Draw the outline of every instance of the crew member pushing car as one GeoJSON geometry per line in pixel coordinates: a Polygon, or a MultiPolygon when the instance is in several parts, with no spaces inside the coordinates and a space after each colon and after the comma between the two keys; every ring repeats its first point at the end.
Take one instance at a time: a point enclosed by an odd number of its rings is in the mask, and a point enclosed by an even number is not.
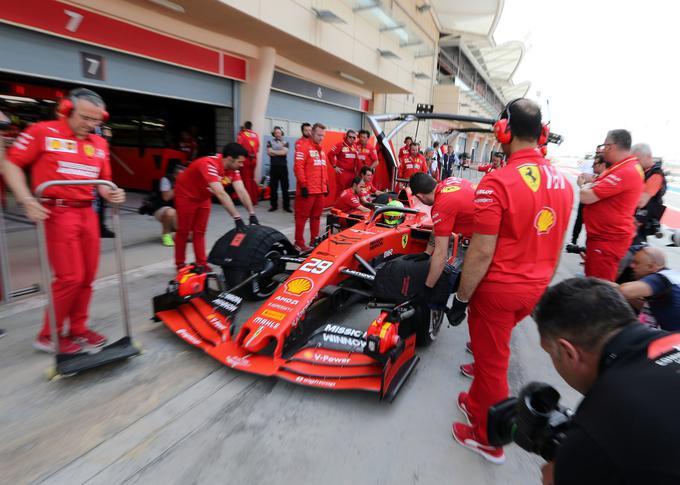
{"type": "Polygon", "coordinates": [[[197,159],[183,172],[177,178],[175,189],[175,207],[177,214],[177,229],[175,241],[175,261],[178,270],[185,265],[186,246],[189,232],[192,233],[196,264],[200,267],[207,267],[207,261],[205,243],[205,235],[211,208],[211,199],[213,194],[232,217],[238,230],[245,230],[245,225],[231,198],[225,191],[224,186],[231,185],[250,215],[249,220],[250,224],[259,224],[250,198],[242,180],[239,171],[249,153],[238,143],[228,143],[223,149],[223,153],[197,159]]]}
{"type": "MultiPolygon", "coordinates": [[[[54,186],[47,189],[39,201],[32,196],[23,169],[30,167],[32,190],[45,181],[62,180],[75,181],[80,180],[111,179],[108,145],[102,137],[92,133],[108,116],[103,98],[89,89],[77,88],[58,104],[57,112],[60,116],[59,120],[35,123],[18,136],[8,153],[4,171],[5,180],[32,221],[44,221],[48,258],[54,274],[52,286],[56,323],[59,334],[59,353],[75,353],[81,350],[81,345],[100,346],[106,343],[106,337],[87,328],[88,310],[92,292],[92,283],[98,267],[100,234],[97,214],[92,207],[94,195],[92,186],[54,186]],[[63,323],[68,318],[70,325],[68,337],[62,336],[63,323]]],[[[55,351],[50,335],[49,321],[46,314],[43,327],[33,345],[42,351],[55,351]]],[[[121,189],[114,190],[98,185],[98,193],[110,203],[119,204],[125,201],[125,192],[121,189]]]]}
{"type": "Polygon", "coordinates": [[[414,196],[420,200],[424,205],[432,206],[431,213],[433,228],[432,236],[428,245],[426,252],[431,255],[429,270],[425,285],[429,290],[433,290],[439,280],[448,258],[449,242],[452,234],[462,234],[466,239],[472,236],[474,207],[473,202],[475,191],[472,183],[466,179],[451,177],[439,183],[429,174],[417,173],[410,177],[409,185],[414,196]]]}
{"type": "Polygon", "coordinates": [[[463,321],[469,300],[470,306],[468,323],[471,339],[471,349],[475,358],[472,384],[469,393],[461,392],[457,402],[472,424],[454,423],[452,431],[457,442],[496,463],[504,461],[503,449],[489,446],[487,438],[487,412],[490,406],[506,398],[508,394],[507,374],[511,332],[515,325],[530,313],[552,278],[559,260],[559,255],[572,208],[573,190],[562,174],[545,159],[538,148],[548,138],[547,126],[542,125],[540,108],[532,100],[518,99],[508,104],[494,126],[494,132],[508,158],[506,167],[488,174],[482,179],[476,191],[473,236],[465,257],[460,284],[447,315],[450,323],[456,325],[463,321]]]}
{"type": "Polygon", "coordinates": [[[319,236],[320,218],[323,208],[323,197],[328,194],[329,189],[326,156],[320,144],[325,136],[325,126],[320,123],[315,123],[312,128],[311,138],[305,143],[296,143],[296,149],[294,167],[296,179],[295,222],[295,244],[298,250],[306,251],[310,248],[306,246],[304,238],[304,229],[306,221],[310,220],[310,244],[319,236]]]}

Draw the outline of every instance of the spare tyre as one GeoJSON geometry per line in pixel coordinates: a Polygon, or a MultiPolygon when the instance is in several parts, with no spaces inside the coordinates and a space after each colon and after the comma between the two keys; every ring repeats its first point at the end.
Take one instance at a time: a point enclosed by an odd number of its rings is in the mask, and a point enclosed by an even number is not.
{"type": "Polygon", "coordinates": [[[208,260],[211,264],[221,267],[227,289],[235,287],[251,276],[268,268],[266,274],[255,278],[234,292],[249,300],[259,300],[267,298],[276,290],[278,283],[272,279],[273,275],[285,271],[285,263],[278,260],[281,255],[293,255],[297,253],[290,241],[279,231],[271,227],[258,225],[251,225],[241,232],[233,229],[220,238],[211,249],[208,260]]]}

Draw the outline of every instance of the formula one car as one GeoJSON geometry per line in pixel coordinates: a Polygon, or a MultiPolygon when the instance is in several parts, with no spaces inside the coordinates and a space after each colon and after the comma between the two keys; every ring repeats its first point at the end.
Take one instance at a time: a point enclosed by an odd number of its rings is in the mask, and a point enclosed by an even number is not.
{"type": "Polygon", "coordinates": [[[328,232],[308,255],[296,255],[292,246],[280,232],[265,226],[250,226],[246,232],[230,231],[218,241],[211,251],[210,262],[223,267],[224,284],[216,273],[204,273],[192,266],[184,268],[170,284],[166,292],[154,298],[154,316],[186,342],[200,348],[215,359],[237,370],[281,378],[298,384],[329,389],[357,389],[378,392],[381,398],[392,400],[419,360],[415,353],[416,342],[426,345],[435,340],[443,319],[443,312],[431,310],[415,301],[412,294],[400,295],[389,301],[380,300],[373,290],[378,266],[405,254],[422,253],[430,236],[429,214],[415,207],[405,191],[405,208],[378,206],[367,220],[361,221],[338,233],[328,232]],[[348,325],[340,325],[335,317],[349,306],[360,301],[381,311],[374,320],[348,325]],[[267,299],[235,332],[234,317],[245,299],[267,299]],[[404,222],[396,227],[382,223],[382,214],[388,211],[404,213],[404,222]]]}
{"type": "MultiPolygon", "coordinates": [[[[443,306],[433,310],[418,295],[418,284],[424,283],[428,262],[422,255],[431,234],[430,210],[404,189],[398,195],[401,207],[377,204],[369,215],[333,213],[326,233],[309,253],[298,254],[291,243],[277,230],[263,226],[249,226],[245,232],[230,231],[217,241],[210,254],[209,262],[222,268],[223,277],[192,266],[184,268],[168,286],[167,291],[153,299],[154,318],[161,321],[180,338],[233,369],[266,376],[273,376],[301,385],[334,390],[364,390],[378,393],[381,399],[393,400],[417,364],[416,344],[428,345],[436,339],[444,317],[443,306]],[[338,318],[358,302],[377,310],[374,319],[340,325],[338,318]],[[234,319],[244,300],[265,300],[237,330],[234,319]],[[409,257],[415,269],[400,273],[391,271],[409,257]],[[386,212],[403,214],[399,224],[387,223],[386,212]],[[396,291],[382,291],[391,284],[396,291]]],[[[412,121],[421,116],[432,118],[438,115],[381,115],[369,118],[387,162],[391,163],[392,188],[396,183],[396,160],[389,139],[379,129],[377,121],[412,121]]],[[[446,302],[462,262],[456,255],[458,238],[455,234],[450,269],[440,282],[446,302]]],[[[445,115],[449,119],[491,124],[494,120],[445,115]]]]}

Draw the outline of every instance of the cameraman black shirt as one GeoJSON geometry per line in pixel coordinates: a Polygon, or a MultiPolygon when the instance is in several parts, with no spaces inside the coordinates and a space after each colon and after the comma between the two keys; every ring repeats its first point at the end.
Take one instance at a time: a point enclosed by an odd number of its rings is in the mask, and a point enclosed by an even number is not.
{"type": "Polygon", "coordinates": [[[613,484],[680,485],[680,334],[653,330],[638,324],[631,324],[610,340],[604,347],[597,381],[580,404],[574,418],[574,425],[556,451],[554,476],[556,485],[606,485],[613,484]]]}

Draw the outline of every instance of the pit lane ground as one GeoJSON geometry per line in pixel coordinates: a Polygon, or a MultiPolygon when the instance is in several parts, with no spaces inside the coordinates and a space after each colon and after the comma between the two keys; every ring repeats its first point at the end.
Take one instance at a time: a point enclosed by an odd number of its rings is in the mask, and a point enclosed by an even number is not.
{"type": "MultiPolygon", "coordinates": [[[[540,459],[514,446],[506,447],[506,465],[494,466],[454,443],[449,430],[453,420],[463,420],[455,404],[457,394],[471,383],[458,373],[458,365],[470,360],[464,349],[467,333],[466,323],[457,328],[444,328],[433,346],[420,352],[421,362],[393,404],[379,403],[375,395],[356,392],[329,392],[239,373],[222,365],[179,340],[162,325],[150,321],[150,300],[173,276],[171,252],[157,243],[156,222],[130,213],[123,217],[134,334],[145,347],[144,354],[127,362],[48,383],[42,374],[52,358],[29,347],[43,318],[38,297],[0,308],[0,325],[9,331],[0,343],[0,483],[125,483],[370,484],[540,484],[540,459]]],[[[549,382],[563,394],[563,402],[573,408],[580,396],[563,383],[540,348],[534,323],[527,318],[514,330],[509,378],[512,393],[534,379],[549,382]]],[[[102,269],[92,307],[92,327],[114,338],[121,334],[116,283],[110,276],[111,249],[105,242],[102,269]]],[[[281,229],[289,237],[292,233],[292,216],[281,212],[267,213],[265,204],[257,209],[261,222],[281,229]]],[[[213,208],[208,243],[214,242],[231,224],[220,207],[213,208]]],[[[580,273],[579,256],[564,254],[556,280],[580,273]]],[[[369,322],[377,312],[356,306],[336,323],[369,322]]],[[[665,248],[672,268],[680,266],[680,248],[665,248]]],[[[250,302],[240,311],[239,322],[252,312],[256,305],[250,302]]]]}

